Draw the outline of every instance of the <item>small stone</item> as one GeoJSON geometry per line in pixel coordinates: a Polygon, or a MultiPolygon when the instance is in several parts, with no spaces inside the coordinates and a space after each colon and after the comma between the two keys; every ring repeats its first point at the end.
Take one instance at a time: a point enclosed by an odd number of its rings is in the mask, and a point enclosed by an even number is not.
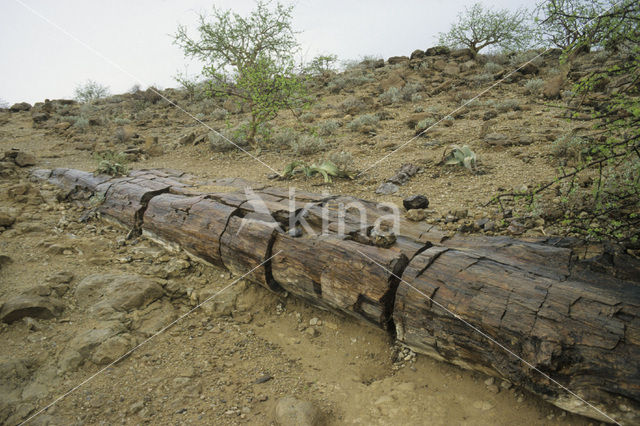
{"type": "Polygon", "coordinates": [[[460,209],[453,212],[454,217],[459,220],[462,219],[466,218],[468,215],[468,210],[464,209],[460,209]]]}
{"type": "Polygon", "coordinates": [[[427,211],[424,209],[412,209],[408,211],[407,211],[406,215],[405,215],[407,219],[411,221],[418,222],[423,220],[426,219],[427,215],[427,211]]]}
{"type": "Polygon", "coordinates": [[[305,332],[308,336],[312,338],[318,336],[319,332],[313,327],[310,327],[306,328],[305,332]]]}
{"type": "Polygon", "coordinates": [[[495,384],[491,384],[493,385],[487,386],[487,390],[492,393],[496,394],[499,393],[500,389],[495,384]]]}
{"type": "Polygon", "coordinates": [[[319,320],[317,317],[315,317],[311,319],[310,318],[309,323],[310,325],[314,326],[318,324],[319,320]]]}
{"type": "Polygon", "coordinates": [[[425,209],[429,207],[429,201],[427,197],[423,195],[414,195],[409,197],[408,197],[403,200],[403,205],[406,210],[417,209],[425,209]]]}
{"type": "Polygon", "coordinates": [[[504,380],[501,382],[501,386],[502,388],[507,390],[511,388],[512,386],[512,384],[508,381],[504,380]]]}
{"type": "Polygon", "coordinates": [[[275,409],[275,420],[278,425],[283,426],[313,426],[319,424],[319,412],[310,402],[301,400],[291,397],[283,397],[277,403],[275,409]]]}
{"type": "Polygon", "coordinates": [[[31,154],[26,153],[22,152],[18,152],[18,153],[13,161],[20,167],[34,166],[36,163],[35,157],[31,154]]]}
{"type": "Polygon", "coordinates": [[[493,377],[487,378],[484,382],[486,386],[490,386],[494,384],[495,382],[495,378],[493,377]]]}
{"type": "Polygon", "coordinates": [[[377,188],[375,192],[376,194],[385,195],[389,195],[398,192],[399,188],[397,185],[389,182],[384,182],[377,188]]]}
{"type": "Polygon", "coordinates": [[[520,235],[525,232],[525,228],[524,225],[514,220],[511,223],[507,229],[507,231],[513,235],[520,235]]]}

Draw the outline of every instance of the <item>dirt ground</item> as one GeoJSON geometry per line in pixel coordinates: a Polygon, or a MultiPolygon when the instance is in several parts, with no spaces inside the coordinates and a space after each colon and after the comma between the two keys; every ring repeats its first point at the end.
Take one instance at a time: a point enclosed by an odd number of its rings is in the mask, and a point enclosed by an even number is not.
{"type": "MultiPolygon", "coordinates": [[[[183,253],[171,253],[144,238],[125,240],[127,230],[98,218],[86,218],[82,208],[57,200],[55,187],[28,181],[29,167],[7,171],[0,179],[0,209],[16,220],[0,231],[0,305],[21,294],[64,307],[54,319],[27,318],[0,326],[0,424],[18,424],[34,415],[31,424],[275,424],[275,406],[281,397],[290,396],[313,403],[321,424],[444,424],[590,424],[589,419],[566,413],[519,389],[516,384],[494,382],[486,377],[397,348],[383,331],[321,310],[291,297],[283,298],[230,276],[227,272],[191,260],[183,253]],[[113,275],[129,277],[149,291],[139,305],[123,310],[100,310],[104,301],[111,303],[119,296],[113,275]],[[87,277],[99,277],[106,290],[102,295],[81,296],[87,277]],[[233,282],[233,286],[191,313],[193,307],[233,282]],[[111,362],[135,347],[131,355],[111,366],[111,362]],[[177,322],[159,335],[154,334],[178,318],[177,322]]],[[[91,114],[107,120],[84,129],[56,125],[64,122],[64,114],[50,119],[47,125],[33,125],[32,112],[0,112],[0,151],[16,148],[35,155],[37,168],[63,167],[95,170],[95,151],[145,146],[134,154],[130,168],[169,167],[204,177],[236,177],[317,192],[342,193],[401,204],[403,196],[425,193],[431,202],[428,220],[456,230],[460,223],[444,223],[448,213],[466,209],[470,219],[497,218],[496,207],[486,205],[496,191],[534,184],[553,177],[558,165],[550,154],[551,141],[576,126],[538,98],[524,94],[526,79],[497,87],[486,99],[498,102],[506,98],[519,99],[519,109],[499,113],[498,119],[484,120],[483,115],[490,106],[470,110],[463,116],[420,137],[354,181],[340,180],[324,185],[320,178],[273,182],[267,176],[273,172],[240,152],[214,153],[207,143],[179,143],[182,135],[207,133],[182,111],[159,104],[146,107],[145,118],[118,103],[99,103],[91,114]],[[452,143],[469,145],[478,154],[480,174],[472,174],[461,168],[439,166],[444,151],[452,143]],[[376,188],[408,161],[423,168],[393,195],[376,195],[376,188]],[[487,145],[482,133],[504,133],[511,138],[530,137],[528,143],[503,146],[487,145]],[[118,142],[114,117],[129,117],[125,130],[138,137],[118,142]],[[162,148],[152,153],[151,144],[162,148]]],[[[407,123],[416,110],[435,107],[444,113],[459,104],[456,88],[414,101],[382,106],[375,101],[385,81],[400,73],[405,82],[422,79],[426,91],[443,83],[442,77],[429,79],[407,68],[389,67],[370,72],[376,81],[337,94],[317,89],[312,122],[301,122],[285,112],[275,124],[303,132],[324,120],[336,119],[343,123],[338,133],[327,137],[325,152],[348,150],[354,158],[354,170],[362,170],[416,135],[407,123]],[[388,116],[375,131],[365,134],[345,129],[352,117],[338,106],[351,95],[374,100],[374,110],[388,116]]],[[[249,151],[279,171],[297,156],[285,150],[249,151]]],[[[553,234],[543,221],[525,230],[525,235],[553,234]]],[[[179,104],[195,115],[201,106],[180,98],[179,104]]],[[[223,128],[224,121],[204,119],[212,128],[223,128]]],[[[506,224],[494,232],[505,232],[506,224]]]]}

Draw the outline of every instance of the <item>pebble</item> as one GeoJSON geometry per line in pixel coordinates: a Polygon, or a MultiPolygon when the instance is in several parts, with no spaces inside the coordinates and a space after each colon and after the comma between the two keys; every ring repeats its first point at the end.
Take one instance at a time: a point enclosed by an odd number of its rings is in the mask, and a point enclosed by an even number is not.
{"type": "Polygon", "coordinates": [[[310,325],[314,326],[318,324],[319,320],[317,317],[315,317],[311,319],[310,318],[309,323],[310,325]]]}

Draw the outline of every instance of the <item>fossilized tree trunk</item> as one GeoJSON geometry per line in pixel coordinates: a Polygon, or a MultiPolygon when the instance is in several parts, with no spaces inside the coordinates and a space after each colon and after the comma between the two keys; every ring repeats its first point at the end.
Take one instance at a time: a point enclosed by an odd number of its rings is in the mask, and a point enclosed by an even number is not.
{"type": "Polygon", "coordinates": [[[396,339],[420,353],[508,380],[569,411],[604,420],[633,424],[640,422],[640,262],[614,248],[561,239],[517,240],[505,237],[449,236],[429,224],[400,221],[393,243],[386,248],[375,245],[371,230],[390,211],[386,207],[350,197],[300,193],[291,201],[287,190],[254,185],[250,191],[241,191],[249,184],[241,179],[206,181],[173,170],[149,170],[132,172],[129,177],[111,178],[72,169],[36,170],[33,177],[60,185],[68,199],[84,202],[91,198],[101,201],[98,212],[171,247],[180,247],[198,259],[225,268],[273,291],[287,291],[315,305],[353,316],[388,330],[396,339]]]}

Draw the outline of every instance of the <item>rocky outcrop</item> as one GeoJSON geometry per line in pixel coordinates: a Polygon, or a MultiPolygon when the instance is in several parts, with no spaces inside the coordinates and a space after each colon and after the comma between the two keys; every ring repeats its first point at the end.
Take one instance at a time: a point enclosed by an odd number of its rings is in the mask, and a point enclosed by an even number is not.
{"type": "MultiPolygon", "coordinates": [[[[411,222],[396,214],[397,224],[388,225],[394,207],[345,196],[330,196],[297,192],[293,198],[284,190],[233,179],[206,181],[172,170],[135,170],[128,177],[112,178],[71,169],[34,170],[33,177],[60,185],[68,199],[84,203],[91,197],[104,199],[95,210],[129,228],[135,234],[141,233],[169,247],[181,247],[193,257],[228,270],[272,291],[287,291],[321,307],[344,313],[385,329],[400,342],[421,353],[508,380],[565,409],[609,422],[635,423],[640,420],[640,296],[639,292],[640,262],[613,247],[590,245],[567,239],[518,240],[504,237],[450,236],[423,222],[411,222]]],[[[90,348],[96,363],[105,363],[129,346],[127,340],[115,340],[96,354],[94,346],[90,348]]],[[[153,284],[145,285],[151,293],[140,290],[141,306],[154,300],[153,284]]],[[[69,362],[75,362],[71,352],[69,362]]]]}

